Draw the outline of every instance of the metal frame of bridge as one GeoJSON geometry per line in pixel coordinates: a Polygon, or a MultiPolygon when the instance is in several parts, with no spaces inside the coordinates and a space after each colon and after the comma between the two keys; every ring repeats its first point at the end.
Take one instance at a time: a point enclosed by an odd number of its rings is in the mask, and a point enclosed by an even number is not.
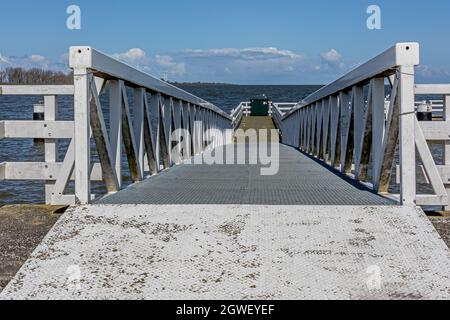
{"type": "MultiPolygon", "coordinates": [[[[277,178],[253,180],[252,167],[244,166],[198,168],[209,183],[226,181],[213,195],[223,200],[227,186],[238,195],[228,203],[207,196],[214,191],[184,161],[221,145],[208,129],[224,130],[238,127],[249,106],[243,102],[230,116],[213,105],[88,47],[73,47],[70,51],[70,65],[74,71],[74,86],[0,86],[0,95],[40,95],[45,97],[45,119],[41,121],[0,121],[0,138],[45,138],[45,163],[1,163],[0,180],[45,180],[48,204],[84,204],[72,207],[65,213],[7,287],[0,293],[0,299],[364,299],[449,299],[450,290],[450,252],[418,205],[448,206],[450,173],[450,85],[415,85],[413,68],[419,64],[419,44],[400,43],[295,105],[277,104],[272,105],[272,117],[281,134],[283,159],[287,166],[277,178]],[[436,94],[444,97],[444,121],[417,122],[414,97],[420,94],[436,94]],[[377,195],[386,193],[393,167],[397,144],[400,150],[399,166],[401,193],[396,199],[402,206],[389,206],[388,200],[377,195]],[[272,187],[271,182],[290,194],[292,202],[252,200],[245,191],[260,191],[272,187]],[[74,121],[58,121],[56,117],[58,95],[74,95],[74,121]],[[417,171],[416,150],[420,157],[423,170],[434,190],[435,195],[418,195],[416,189],[417,171]],[[107,204],[92,203],[91,181],[103,180],[110,195],[103,199],[107,204]],[[134,185],[124,191],[122,181],[122,143],[134,185]],[[326,203],[330,183],[345,185],[332,194],[336,197],[354,197],[353,202],[326,203]],[[445,163],[438,166],[430,151],[429,142],[438,143],[445,148],[445,163]],[[109,131],[104,117],[100,96],[109,83],[110,107],[109,131]],[[63,163],[57,162],[57,139],[72,139],[63,163]],[[119,200],[124,196],[129,200],[133,190],[151,192],[154,200],[144,193],[142,205],[119,200]],[[316,185],[310,194],[318,203],[299,203],[295,196],[316,185]],[[175,141],[182,141],[183,158],[172,158],[170,151],[175,141]],[[391,96],[386,120],[385,115],[385,83],[390,85],[391,96]],[[99,163],[92,163],[91,142],[95,142],[99,163]],[[178,128],[189,131],[188,140],[173,134],[178,128]],[[75,194],[64,193],[70,180],[75,180],[75,194]],[[199,203],[189,204],[193,191],[200,191],[199,203]],[[81,278],[74,284],[67,274],[76,270],[81,278]],[[311,173],[302,180],[291,169],[311,173]],[[373,270],[379,270],[379,281],[371,282],[373,270]],[[156,138],[152,129],[152,115],[156,116],[156,138]],[[186,202],[170,199],[180,193],[186,202]],[[345,175],[347,180],[337,178],[336,169],[345,175]],[[131,104],[127,96],[131,89],[133,96],[131,104]]],[[[282,198],[285,193],[273,193],[282,198]]]]}
{"type": "MultiPolygon", "coordinates": [[[[178,163],[184,159],[171,159],[171,149],[174,131],[183,128],[190,131],[186,157],[199,154],[204,150],[208,129],[220,129],[237,128],[243,116],[248,116],[249,104],[244,102],[229,115],[214,105],[116,60],[90,47],[73,47],[70,51],[70,65],[74,72],[74,86],[0,86],[0,95],[44,95],[45,121],[0,121],[0,138],[45,138],[45,163],[0,163],[0,180],[46,180],[46,202],[50,204],[85,204],[91,202],[91,181],[104,181],[109,195],[122,189],[121,157],[123,141],[133,182],[142,181],[146,175],[153,175],[178,163]],[[74,95],[74,121],[60,121],[56,119],[58,95],[74,95]],[[99,97],[108,83],[110,90],[110,131],[107,131],[99,97]],[[73,139],[62,163],[58,162],[57,139],[73,139]],[[100,163],[91,163],[91,138],[95,141],[100,163]],[[75,180],[75,195],[65,194],[69,180],[75,180]],[[156,138],[152,133],[151,113],[158,117],[156,138]],[[127,88],[133,90],[133,105],[128,102],[127,88]],[[195,127],[195,122],[200,122],[202,128],[195,127]]],[[[419,45],[415,43],[400,43],[296,104],[274,103],[271,108],[271,114],[281,133],[283,143],[300,149],[370,187],[376,192],[393,198],[403,204],[427,206],[448,206],[450,171],[450,85],[415,85],[413,68],[419,64],[419,45]],[[415,95],[434,94],[443,96],[444,121],[418,122],[415,116],[415,95]],[[416,149],[419,154],[423,170],[434,191],[433,195],[417,194],[416,149]],[[387,195],[397,144],[400,150],[399,172],[401,195],[387,195]],[[427,143],[442,143],[445,147],[445,164],[436,164],[427,143]],[[387,121],[385,121],[385,83],[391,87],[387,121]]]]}
{"type": "Polygon", "coordinates": [[[401,195],[389,195],[405,205],[431,205],[448,207],[450,188],[449,182],[450,156],[450,85],[416,85],[414,81],[415,66],[419,65],[419,43],[400,43],[385,52],[311,95],[298,104],[291,111],[284,115],[275,109],[274,118],[282,133],[283,143],[297,147],[321,160],[327,165],[337,169],[372,188],[375,192],[388,195],[397,146],[399,146],[400,157],[399,162],[401,195]],[[415,95],[444,95],[444,121],[418,122],[416,115],[415,95]],[[418,194],[416,189],[417,175],[416,150],[420,158],[425,173],[434,191],[433,195],[418,194]],[[444,147],[444,165],[437,165],[431,153],[429,143],[441,143],[444,147]],[[385,83],[391,87],[387,120],[385,116],[385,83]]]}

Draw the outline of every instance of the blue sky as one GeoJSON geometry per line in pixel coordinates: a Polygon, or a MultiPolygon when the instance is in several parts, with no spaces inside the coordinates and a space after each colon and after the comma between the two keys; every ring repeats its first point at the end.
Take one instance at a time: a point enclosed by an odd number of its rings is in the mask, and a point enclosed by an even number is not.
{"type": "Polygon", "coordinates": [[[13,65],[62,69],[66,68],[68,47],[72,45],[89,45],[123,60],[159,77],[166,72],[170,80],[224,82],[255,84],[307,84],[328,82],[398,42],[407,41],[421,42],[421,66],[418,70],[418,82],[450,82],[450,2],[443,0],[415,1],[397,0],[314,0],[162,0],[158,1],[130,0],[71,0],[15,0],[2,3],[0,23],[0,67],[13,65]],[[366,27],[367,7],[374,4],[381,8],[382,30],[370,30],[366,27]],[[81,30],[70,30],[66,29],[67,7],[74,4],[81,8],[81,30]]]}

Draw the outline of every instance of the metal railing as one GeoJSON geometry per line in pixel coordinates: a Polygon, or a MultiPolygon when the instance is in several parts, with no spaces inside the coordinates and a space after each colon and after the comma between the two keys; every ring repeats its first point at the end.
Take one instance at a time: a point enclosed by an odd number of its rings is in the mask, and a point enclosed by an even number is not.
{"type": "Polygon", "coordinates": [[[298,105],[295,103],[275,103],[273,104],[272,113],[272,117],[275,124],[277,128],[281,128],[282,126],[282,118],[288,113],[295,107],[298,105]]]}
{"type": "Polygon", "coordinates": [[[232,123],[232,125],[233,129],[237,129],[239,126],[241,122],[243,117],[246,117],[251,115],[251,103],[249,102],[241,102],[238,107],[237,107],[231,111],[232,123]]]}
{"type": "Polygon", "coordinates": [[[283,116],[292,110],[297,105],[296,103],[288,102],[284,102],[282,103],[273,103],[273,108],[277,109],[282,116],[283,114],[283,116]]]}
{"type": "Polygon", "coordinates": [[[131,177],[134,183],[143,180],[147,171],[151,176],[204,150],[208,129],[217,129],[222,130],[231,128],[231,117],[216,106],[173,86],[114,59],[90,47],[71,47],[70,52],[70,65],[74,73],[74,86],[0,86],[0,95],[35,95],[44,96],[45,121],[0,121],[0,138],[38,138],[45,139],[45,163],[15,163],[7,162],[0,164],[0,180],[46,180],[46,203],[51,204],[85,204],[92,201],[91,181],[104,181],[108,193],[114,193],[122,189],[122,151],[125,151],[131,177]],[[56,99],[58,95],[69,95],[74,97],[74,121],[60,121],[56,119],[57,108],[56,99]],[[109,130],[107,130],[100,97],[108,84],[109,91],[109,130]],[[57,139],[71,139],[64,161],[58,163],[57,139]],[[172,157],[172,149],[179,141],[178,148],[184,148],[183,159],[172,157]],[[92,163],[91,154],[91,141],[95,142],[99,163],[92,163]],[[69,180],[75,180],[75,195],[65,194],[69,180]],[[189,132],[188,138],[173,135],[177,129],[184,129],[189,132]],[[156,138],[153,133],[151,116],[157,116],[156,138]],[[133,93],[133,104],[129,102],[128,93],[131,89],[133,93]]]}
{"type": "MultiPolygon", "coordinates": [[[[238,107],[232,110],[231,115],[233,119],[232,125],[234,129],[238,128],[242,120],[242,117],[247,117],[251,115],[251,102],[241,102],[238,107]]],[[[276,110],[279,114],[284,115],[294,107],[296,106],[296,103],[288,102],[269,102],[269,110],[268,115],[273,117],[276,110]]]]}
{"type": "Polygon", "coordinates": [[[279,120],[283,143],[299,148],[355,179],[368,185],[375,191],[382,194],[388,193],[397,147],[399,150],[400,182],[401,195],[390,195],[404,205],[425,205],[448,206],[448,185],[443,184],[450,181],[450,124],[447,120],[439,122],[419,122],[416,116],[415,95],[428,94],[439,94],[445,96],[445,118],[450,120],[449,106],[450,85],[415,85],[414,78],[415,66],[419,64],[419,45],[415,43],[399,43],[390,49],[309,96],[279,120]],[[417,194],[416,181],[416,149],[434,191],[434,195],[417,194]],[[446,166],[437,166],[429,147],[428,141],[438,141],[446,145],[446,166]],[[386,83],[390,86],[390,99],[387,118],[385,114],[386,83]]]}

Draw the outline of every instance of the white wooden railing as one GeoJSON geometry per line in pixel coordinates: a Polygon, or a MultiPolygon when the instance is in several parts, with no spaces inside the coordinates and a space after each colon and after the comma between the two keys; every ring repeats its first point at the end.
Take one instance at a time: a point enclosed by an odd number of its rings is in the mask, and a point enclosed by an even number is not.
{"type": "Polygon", "coordinates": [[[91,181],[104,181],[108,193],[114,193],[122,189],[122,151],[126,153],[131,176],[134,183],[145,179],[146,173],[153,175],[191,156],[202,152],[208,139],[205,133],[210,129],[224,130],[231,128],[231,117],[216,106],[114,59],[90,47],[71,47],[70,52],[70,65],[74,73],[74,86],[0,86],[0,95],[39,95],[45,97],[45,121],[0,121],[0,138],[38,138],[45,139],[45,163],[12,163],[8,162],[0,164],[0,180],[46,180],[46,203],[51,204],[85,204],[94,200],[91,191],[91,181]],[[56,99],[60,95],[74,95],[74,121],[60,121],[56,119],[57,110],[56,99]],[[105,123],[100,97],[108,85],[109,91],[109,131],[105,123]],[[57,139],[71,139],[64,161],[58,163],[57,139]],[[182,142],[184,152],[181,158],[174,159],[171,152],[176,139],[182,142]],[[91,141],[95,142],[99,163],[93,163],[91,157],[91,141]],[[75,180],[75,195],[65,194],[69,180],[75,180]],[[172,135],[178,129],[184,129],[190,133],[186,139],[172,135]],[[151,115],[157,116],[156,138],[152,130],[151,115]],[[131,88],[134,102],[130,104],[127,94],[131,88]]]}
{"type": "Polygon", "coordinates": [[[283,143],[297,147],[319,159],[328,165],[371,187],[375,191],[382,194],[388,194],[397,147],[399,147],[400,184],[401,195],[390,195],[404,205],[425,205],[448,206],[448,185],[443,183],[450,183],[450,113],[448,109],[450,105],[450,85],[415,85],[415,66],[419,64],[419,45],[415,43],[399,43],[377,57],[358,67],[341,78],[317,91],[302,101],[287,114],[283,116],[279,113],[274,116],[281,130],[283,143]],[[416,116],[415,103],[415,94],[439,94],[445,96],[445,121],[423,122],[419,123],[416,116]],[[433,187],[434,195],[417,194],[416,179],[417,170],[416,149],[428,179],[433,187]],[[438,166],[430,151],[428,141],[445,143],[445,165],[438,166]],[[385,84],[390,84],[391,89],[387,120],[385,118],[385,84]]]}
{"type": "MultiPolygon", "coordinates": [[[[67,199],[54,193],[57,188],[61,186],[61,180],[62,172],[67,170],[67,160],[62,163],[58,162],[59,154],[58,142],[62,139],[73,139],[74,133],[74,121],[57,121],[58,107],[57,96],[73,96],[74,92],[74,87],[70,85],[37,85],[33,86],[23,85],[10,85],[6,86],[0,86],[0,95],[21,96],[44,96],[43,103],[44,121],[16,121],[12,120],[8,121],[0,121],[0,139],[44,139],[44,162],[4,162],[0,163],[0,181],[7,180],[45,181],[45,195],[47,204],[66,204],[67,199]]],[[[91,179],[96,181],[102,179],[100,169],[96,164],[92,169],[92,175],[91,179]]],[[[67,180],[74,180],[71,170],[67,180]]],[[[69,150],[69,159],[73,149],[73,144],[69,150]]]]}

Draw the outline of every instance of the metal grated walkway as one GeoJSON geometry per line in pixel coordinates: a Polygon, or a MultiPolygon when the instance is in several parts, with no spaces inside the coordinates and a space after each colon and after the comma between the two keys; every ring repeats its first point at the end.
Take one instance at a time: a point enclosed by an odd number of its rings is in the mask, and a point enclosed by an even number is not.
{"type": "MultiPolygon", "coordinates": [[[[280,144],[279,173],[273,176],[260,176],[261,165],[199,165],[181,164],[170,169],[139,184],[134,185],[116,194],[108,196],[97,203],[101,204],[231,204],[278,205],[393,205],[392,201],[375,194],[364,187],[351,181],[343,179],[339,174],[329,170],[314,160],[295,149],[280,144]]],[[[255,152],[250,145],[248,152],[255,152]]]]}

